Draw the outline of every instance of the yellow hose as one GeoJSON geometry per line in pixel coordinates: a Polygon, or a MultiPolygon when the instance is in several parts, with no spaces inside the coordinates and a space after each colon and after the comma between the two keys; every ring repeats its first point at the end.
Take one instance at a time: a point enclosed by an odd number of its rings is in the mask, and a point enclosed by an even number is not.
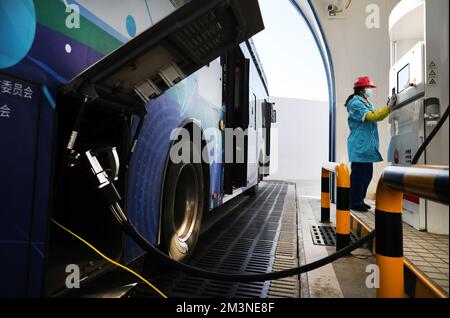
{"type": "Polygon", "coordinates": [[[82,242],[89,247],[103,258],[109,262],[129,272],[140,279],[141,280],[146,284],[156,291],[156,292],[164,298],[168,298],[167,296],[156,287],[143,277],[142,276],[131,269],[111,259],[104,254],[84,239],[68,229],[60,224],[52,218],[52,222],[82,242]]]}

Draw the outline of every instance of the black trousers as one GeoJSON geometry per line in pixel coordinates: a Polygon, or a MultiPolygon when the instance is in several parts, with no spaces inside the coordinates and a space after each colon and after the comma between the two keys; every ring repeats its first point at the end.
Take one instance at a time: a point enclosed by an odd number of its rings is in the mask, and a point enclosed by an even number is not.
{"type": "Polygon", "coordinates": [[[364,204],[364,199],[366,196],[368,188],[373,176],[373,163],[355,163],[357,162],[351,164],[351,178],[350,201],[350,207],[360,206],[364,204]]]}

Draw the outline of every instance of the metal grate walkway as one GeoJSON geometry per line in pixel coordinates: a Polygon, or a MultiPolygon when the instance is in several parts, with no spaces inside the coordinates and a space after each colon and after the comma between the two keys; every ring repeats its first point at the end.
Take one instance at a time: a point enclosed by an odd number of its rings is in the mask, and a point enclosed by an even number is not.
{"type": "MultiPolygon", "coordinates": [[[[283,182],[270,181],[261,183],[260,189],[255,197],[246,201],[200,237],[196,252],[189,264],[208,270],[225,273],[264,273],[298,266],[297,247],[297,227],[295,201],[295,189],[293,185],[283,182]],[[287,196],[292,199],[290,205],[286,200],[287,196]]],[[[172,273],[159,276],[153,278],[158,287],[170,297],[247,297],[251,298],[268,297],[298,297],[299,291],[298,277],[293,277],[282,280],[269,282],[239,283],[215,281],[192,277],[179,273],[172,273]]],[[[131,297],[146,297],[145,287],[141,286],[132,293],[131,297]]]]}

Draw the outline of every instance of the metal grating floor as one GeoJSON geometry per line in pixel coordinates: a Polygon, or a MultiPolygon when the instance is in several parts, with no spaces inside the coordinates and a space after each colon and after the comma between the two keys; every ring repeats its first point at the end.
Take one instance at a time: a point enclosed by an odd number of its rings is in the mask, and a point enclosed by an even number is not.
{"type": "MultiPolygon", "coordinates": [[[[300,266],[299,251],[298,247],[299,239],[297,229],[298,229],[297,206],[295,184],[291,184],[288,188],[281,219],[281,229],[276,248],[274,264],[272,268],[273,271],[277,271],[284,270],[300,266]]],[[[270,298],[289,298],[293,297],[298,298],[300,297],[300,278],[299,275],[271,281],[268,296],[270,298]]]]}
{"type": "MultiPolygon", "coordinates": [[[[313,240],[313,244],[315,245],[332,246],[336,246],[336,228],[331,226],[322,226],[312,225],[311,228],[311,235],[313,240]]],[[[355,243],[358,240],[356,236],[352,233],[350,233],[350,239],[351,243],[355,243]]]]}
{"type": "MultiPolygon", "coordinates": [[[[196,253],[188,264],[213,271],[228,273],[244,272],[249,273],[262,273],[298,266],[296,227],[296,212],[287,212],[283,209],[286,196],[288,192],[288,183],[284,182],[269,181],[262,183],[256,197],[246,201],[207,232],[200,237],[196,253]]],[[[257,298],[299,295],[292,290],[298,289],[298,277],[276,283],[276,281],[245,283],[223,282],[191,277],[181,273],[170,273],[154,277],[154,283],[170,297],[220,297],[230,298],[234,297],[257,298]],[[276,293],[284,287],[284,293],[276,293]]],[[[149,297],[154,294],[149,290],[146,296],[146,287],[141,285],[135,289],[129,297],[149,297]]]]}

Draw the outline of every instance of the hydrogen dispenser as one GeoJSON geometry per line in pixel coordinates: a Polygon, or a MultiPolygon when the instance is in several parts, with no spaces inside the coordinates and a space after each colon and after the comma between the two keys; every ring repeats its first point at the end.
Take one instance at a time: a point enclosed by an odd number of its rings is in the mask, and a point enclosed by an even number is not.
{"type": "MultiPolygon", "coordinates": [[[[393,10],[389,18],[389,31],[391,49],[390,89],[398,95],[398,103],[396,109],[389,118],[391,139],[388,152],[388,161],[395,165],[410,165],[414,155],[430,133],[435,127],[448,106],[449,68],[448,58],[449,48],[449,26],[448,22],[449,2],[432,0],[401,0],[393,10]]],[[[449,218],[448,207],[405,194],[403,205],[403,220],[418,230],[426,231],[438,234],[449,234],[449,218]]],[[[449,128],[447,120],[419,160],[417,164],[438,165],[449,165],[449,128]]]]}

